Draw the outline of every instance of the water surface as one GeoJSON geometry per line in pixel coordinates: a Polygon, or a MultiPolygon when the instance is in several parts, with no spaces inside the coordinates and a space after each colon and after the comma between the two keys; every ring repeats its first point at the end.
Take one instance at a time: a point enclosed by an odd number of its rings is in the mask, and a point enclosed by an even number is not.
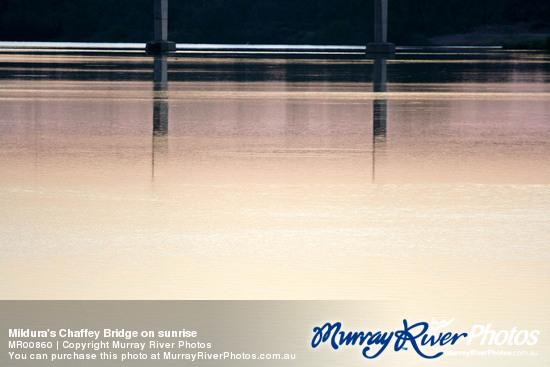
{"type": "Polygon", "coordinates": [[[4,299],[379,299],[407,302],[412,313],[507,323],[513,319],[527,328],[535,325],[548,332],[550,207],[550,58],[547,54],[494,52],[474,53],[402,53],[377,65],[388,74],[373,75],[376,63],[361,56],[235,57],[213,54],[189,56],[183,53],[157,60],[137,53],[23,53],[11,51],[0,54],[0,244],[1,294],[4,299]]]}

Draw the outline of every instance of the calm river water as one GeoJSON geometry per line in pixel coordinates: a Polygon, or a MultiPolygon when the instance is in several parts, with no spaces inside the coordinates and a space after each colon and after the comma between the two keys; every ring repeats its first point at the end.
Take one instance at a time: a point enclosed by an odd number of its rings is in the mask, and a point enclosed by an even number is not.
{"type": "Polygon", "coordinates": [[[548,332],[550,265],[550,58],[549,54],[496,52],[478,53],[399,53],[395,59],[374,62],[359,55],[317,55],[282,57],[215,54],[191,55],[182,53],[158,60],[133,53],[71,53],[7,51],[0,53],[0,243],[1,298],[7,299],[370,299],[396,301],[412,312],[485,323],[514,320],[515,324],[548,332]]]}

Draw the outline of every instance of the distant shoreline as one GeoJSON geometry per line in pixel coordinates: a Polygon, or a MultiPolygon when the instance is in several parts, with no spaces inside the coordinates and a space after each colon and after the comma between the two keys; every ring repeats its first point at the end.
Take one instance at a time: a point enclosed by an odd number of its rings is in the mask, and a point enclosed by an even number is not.
{"type": "MultiPolygon", "coordinates": [[[[364,53],[366,50],[366,46],[356,45],[296,45],[274,44],[260,44],[256,45],[242,44],[197,44],[181,43],[176,45],[178,52],[198,53],[202,52],[223,53],[227,52],[242,53],[325,53],[329,54],[348,53],[364,53]]],[[[0,41],[0,50],[45,51],[117,51],[140,51],[145,50],[145,43],[119,43],[75,42],[22,42],[0,41]]],[[[435,51],[456,50],[460,51],[493,50],[503,49],[501,46],[471,45],[466,46],[462,45],[447,45],[443,46],[396,46],[397,52],[418,51],[435,51]]]]}
{"type": "Polygon", "coordinates": [[[542,29],[535,31],[523,24],[515,25],[489,25],[477,28],[470,32],[444,35],[440,36],[432,37],[428,40],[435,46],[449,46],[451,45],[470,46],[474,45],[479,46],[494,46],[499,45],[505,48],[514,48],[513,46],[524,49],[547,49],[550,36],[550,29],[542,29]]]}

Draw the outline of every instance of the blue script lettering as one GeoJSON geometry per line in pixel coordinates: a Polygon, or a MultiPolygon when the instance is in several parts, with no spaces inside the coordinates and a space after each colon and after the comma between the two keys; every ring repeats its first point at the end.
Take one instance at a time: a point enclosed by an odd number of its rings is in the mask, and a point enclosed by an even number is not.
{"type": "Polygon", "coordinates": [[[425,333],[429,328],[429,324],[425,322],[420,322],[409,327],[408,328],[407,319],[403,320],[404,329],[395,333],[397,339],[393,350],[398,351],[404,347],[407,341],[410,341],[410,343],[416,352],[421,356],[428,359],[436,358],[442,355],[444,352],[440,352],[432,356],[424,355],[417,344],[416,339],[417,338],[425,334],[425,333]],[[417,335],[413,335],[410,331],[418,327],[422,327],[422,329],[417,335]]]}
{"type": "Polygon", "coordinates": [[[315,333],[311,344],[314,349],[322,342],[326,342],[330,337],[330,344],[333,349],[339,349],[340,346],[345,345],[362,345],[366,342],[367,346],[363,350],[363,356],[367,358],[374,358],[381,354],[389,344],[394,334],[393,332],[389,333],[385,332],[384,333],[378,332],[374,333],[370,332],[349,332],[347,333],[340,331],[341,325],[340,321],[333,324],[327,323],[320,327],[315,327],[313,330],[315,333]],[[374,355],[370,356],[367,354],[372,344],[383,346],[374,355]]]}
{"type": "Polygon", "coordinates": [[[314,334],[311,344],[312,348],[316,348],[321,344],[330,340],[330,344],[333,349],[338,349],[342,346],[355,345],[365,346],[362,351],[362,355],[366,358],[371,359],[378,357],[386,348],[390,343],[394,336],[396,337],[394,348],[396,352],[404,348],[408,341],[416,353],[424,358],[431,359],[439,357],[444,353],[440,352],[433,355],[428,355],[422,352],[419,345],[423,346],[427,345],[431,346],[451,344],[455,344],[460,337],[467,337],[467,333],[456,334],[446,333],[444,336],[442,332],[438,336],[425,334],[429,328],[429,324],[425,322],[420,322],[410,326],[405,318],[403,321],[403,330],[399,330],[394,332],[384,332],[378,331],[374,333],[370,331],[349,332],[341,331],[342,326],[340,322],[336,322],[333,324],[327,322],[321,327],[313,327],[314,334]],[[372,345],[382,346],[374,354],[368,355],[372,345]]]}

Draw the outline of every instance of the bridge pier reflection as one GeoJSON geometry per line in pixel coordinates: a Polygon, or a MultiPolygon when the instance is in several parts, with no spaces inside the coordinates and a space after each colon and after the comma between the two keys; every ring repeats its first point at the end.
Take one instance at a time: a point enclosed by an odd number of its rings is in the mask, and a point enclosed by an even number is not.
{"type": "MultiPolygon", "coordinates": [[[[373,102],[373,153],[372,180],[375,181],[376,163],[376,151],[385,145],[387,134],[387,99],[383,98],[374,98],[372,104],[373,102]]],[[[373,70],[373,84],[372,91],[378,93],[382,93],[387,91],[387,59],[393,57],[392,53],[388,54],[374,54],[370,56],[374,59],[373,70]]]]}
{"type": "Polygon", "coordinates": [[[168,141],[169,113],[168,90],[168,70],[167,55],[159,55],[154,57],[153,88],[153,121],[152,144],[152,178],[154,178],[155,158],[155,153],[164,152],[167,150],[168,141]]]}
{"type": "Polygon", "coordinates": [[[168,87],[167,68],[167,56],[163,55],[154,57],[154,75],[153,98],[153,132],[154,136],[162,136],[168,134],[168,104],[167,91],[168,87]]]}
{"type": "MultiPolygon", "coordinates": [[[[387,99],[373,99],[373,134],[375,139],[381,140],[385,140],[387,131],[386,127],[387,123],[387,99]]],[[[373,85],[373,92],[386,92],[387,89],[386,84],[387,73],[386,64],[386,58],[377,56],[374,60],[373,85]]]]}

